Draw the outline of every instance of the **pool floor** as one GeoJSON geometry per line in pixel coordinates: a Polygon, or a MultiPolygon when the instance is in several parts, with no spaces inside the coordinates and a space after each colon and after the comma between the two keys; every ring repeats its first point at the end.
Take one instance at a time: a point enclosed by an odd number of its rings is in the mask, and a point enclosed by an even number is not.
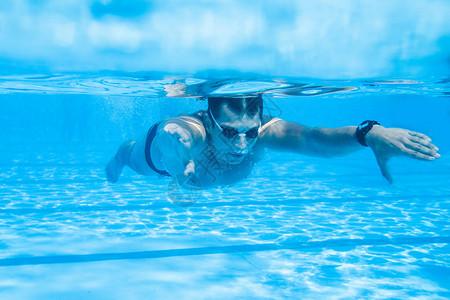
{"type": "Polygon", "coordinates": [[[0,258],[0,299],[336,299],[450,299],[450,177],[448,173],[450,162],[445,157],[431,164],[401,159],[391,162],[395,184],[390,186],[384,182],[370,153],[330,160],[282,154],[268,155],[267,160],[259,165],[247,180],[228,188],[207,190],[196,196],[197,203],[187,209],[168,202],[167,192],[168,180],[156,177],[141,177],[126,169],[116,185],[105,182],[103,168],[110,154],[110,148],[56,148],[39,151],[13,151],[9,148],[0,149],[3,158],[0,164],[1,225],[0,258]]]}

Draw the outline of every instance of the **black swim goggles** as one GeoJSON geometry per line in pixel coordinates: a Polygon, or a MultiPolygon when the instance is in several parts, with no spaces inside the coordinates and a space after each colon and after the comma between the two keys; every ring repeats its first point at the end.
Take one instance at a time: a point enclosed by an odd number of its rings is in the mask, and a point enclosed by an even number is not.
{"type": "Polygon", "coordinates": [[[238,135],[243,135],[247,138],[250,139],[254,139],[258,137],[259,131],[260,126],[261,128],[261,124],[257,127],[253,128],[249,130],[244,133],[241,133],[237,130],[235,128],[224,126],[219,125],[212,113],[210,109],[209,110],[209,114],[216,125],[224,136],[229,139],[235,138],[238,135]]]}

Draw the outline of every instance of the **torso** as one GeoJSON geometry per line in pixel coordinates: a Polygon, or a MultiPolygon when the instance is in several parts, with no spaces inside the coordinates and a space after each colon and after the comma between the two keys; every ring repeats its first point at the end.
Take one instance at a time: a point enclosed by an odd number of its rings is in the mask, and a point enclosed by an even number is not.
{"type": "Polygon", "coordinates": [[[214,148],[210,145],[208,145],[198,154],[194,158],[196,177],[203,188],[215,186],[231,185],[243,179],[247,178],[255,165],[261,159],[262,153],[252,153],[248,155],[238,164],[229,164],[218,158],[214,148]]]}

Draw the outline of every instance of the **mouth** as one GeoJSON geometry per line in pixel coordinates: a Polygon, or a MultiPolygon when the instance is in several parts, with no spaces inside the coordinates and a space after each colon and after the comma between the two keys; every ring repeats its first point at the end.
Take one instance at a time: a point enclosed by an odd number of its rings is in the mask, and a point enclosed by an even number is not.
{"type": "Polygon", "coordinates": [[[228,153],[228,161],[231,162],[238,162],[242,161],[242,160],[245,156],[245,154],[233,153],[229,152],[231,153],[228,153]]]}
{"type": "Polygon", "coordinates": [[[235,153],[230,153],[231,156],[238,158],[245,156],[245,154],[235,153]]]}

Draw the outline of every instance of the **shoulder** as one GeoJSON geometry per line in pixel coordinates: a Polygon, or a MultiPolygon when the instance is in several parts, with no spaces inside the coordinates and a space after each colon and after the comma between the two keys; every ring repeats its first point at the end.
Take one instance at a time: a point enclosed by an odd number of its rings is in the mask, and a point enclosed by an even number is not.
{"type": "Polygon", "coordinates": [[[267,147],[267,145],[271,143],[273,139],[274,135],[276,135],[277,127],[279,127],[276,125],[283,121],[282,119],[269,115],[264,115],[262,118],[262,124],[258,132],[258,140],[254,148],[255,152],[255,153],[259,153],[260,156],[262,151],[262,150],[267,147]]]}
{"type": "Polygon", "coordinates": [[[260,129],[259,130],[259,135],[261,136],[269,134],[271,132],[277,127],[284,122],[282,119],[268,115],[264,115],[262,119],[262,124],[260,129]],[[281,124],[280,122],[281,120],[281,124]]]}
{"type": "Polygon", "coordinates": [[[261,128],[265,128],[279,121],[283,121],[280,118],[269,115],[263,115],[262,120],[262,124],[261,128]]]}
{"type": "Polygon", "coordinates": [[[295,143],[297,144],[303,140],[308,129],[308,127],[296,122],[290,122],[276,117],[274,118],[266,118],[267,121],[263,124],[260,130],[259,135],[258,144],[265,148],[284,148],[288,145],[295,143]]]}

